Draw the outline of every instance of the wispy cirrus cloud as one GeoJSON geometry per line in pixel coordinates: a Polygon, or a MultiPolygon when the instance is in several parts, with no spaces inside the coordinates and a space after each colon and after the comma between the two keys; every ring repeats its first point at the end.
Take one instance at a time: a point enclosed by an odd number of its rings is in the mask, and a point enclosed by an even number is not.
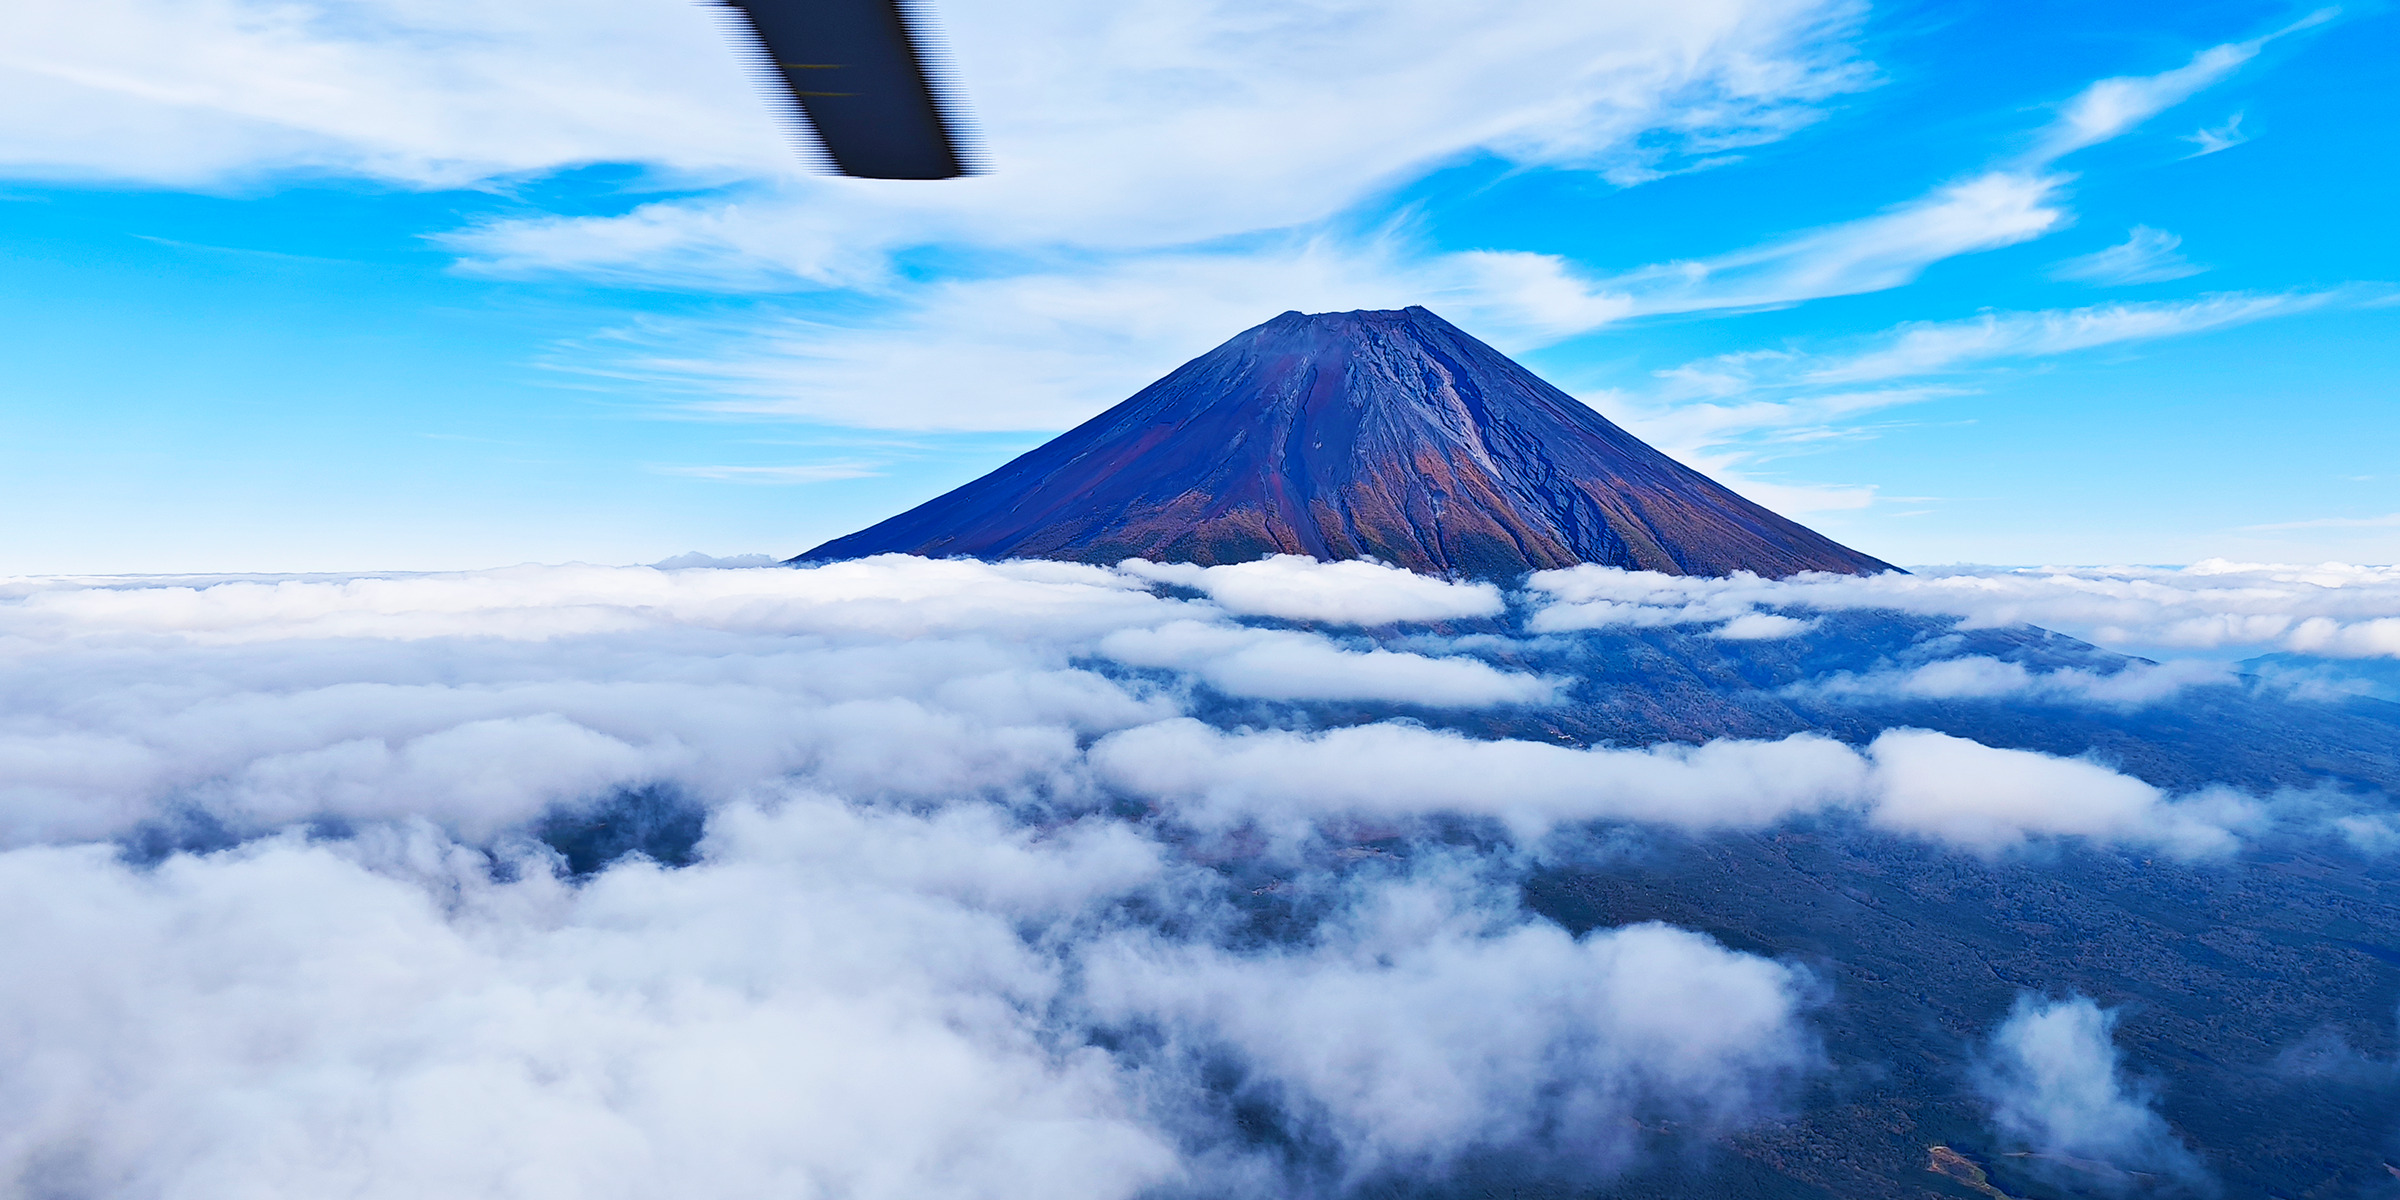
{"type": "MultiPolygon", "coordinates": [[[[1720,255],[1597,275],[1561,256],[1515,251],[1429,252],[1400,224],[1363,238],[1315,235],[1229,250],[1144,252],[1097,258],[1021,273],[912,285],[899,305],[868,321],[766,320],[728,336],[660,327],[635,337],[650,346],[619,365],[650,380],[687,383],[707,395],[692,402],[706,411],[930,428],[1054,428],[1131,393],[1161,370],[1278,311],[1430,304],[1514,352],[1641,316],[1753,310],[1906,286],[1936,262],[2043,238],[2073,221],[2054,159],[2124,132],[2226,76],[2301,23],[2261,39],[2217,46],[2158,76],[2107,79],[2081,91],[2035,139],[2036,150],[1874,214],[1720,255]],[[907,354],[903,346],[944,345],[941,355],[907,354]],[[878,399],[870,412],[854,400],[870,388],[878,399]]],[[[1967,362],[2035,355],[2253,319],[2246,312],[2300,308],[2300,299],[2225,302],[2219,297],[2168,308],[2009,314],[1900,330],[1893,345],[1848,364],[1792,361],[1749,381],[1818,384],[1939,372],[1967,362]]],[[[1752,405],[1714,404],[1660,421],[1690,433],[1825,428],[1827,419],[1948,392],[1880,390],[1796,401],[1771,395],[1752,405]]],[[[2061,267],[2079,277],[2128,283],[2173,278],[2197,270],[2174,255],[2173,235],[2137,228],[2125,244],[2061,267]]],[[[1869,491],[1808,489],[1778,498],[1806,509],[1866,503],[1869,491]]],[[[1675,447],[1723,473],[1731,464],[1688,436],[1675,447]]],[[[652,217],[636,217],[643,255],[656,250],[652,217]]],[[[478,254],[498,243],[460,243],[478,254]]]]}
{"type": "Polygon", "coordinates": [[[2274,40],[2325,24],[2339,15],[2340,9],[2328,6],[2258,38],[2210,47],[2197,53],[2185,66],[2148,76],[2111,77],[2090,85],[2062,107],[2056,120],[2040,135],[2026,157],[2030,163],[2046,165],[2070,153],[2123,135],[2142,123],[2228,77],[2274,40]]]}
{"type": "MultiPolygon", "coordinates": [[[[1373,191],[1471,150],[1530,164],[1608,170],[1639,146],[1720,147],[1788,132],[1828,96],[1872,81],[1842,46],[1850,10],[1778,0],[1734,33],[1706,14],[1624,13],[1520,38],[1510,9],[1477,17],[1495,28],[1460,43],[1495,57],[1400,69],[1354,45],[1343,19],[1283,17],[1244,24],[1231,0],[1195,1],[1175,18],[1187,43],[1168,58],[1222,86],[1173,121],[1208,125],[1189,165],[1210,178],[1183,188],[1178,164],[1155,162],[1156,123],[1095,102],[1072,121],[1046,108],[992,117],[1059,186],[1032,196],[1021,169],[963,183],[973,203],[928,192],[755,192],[662,200],[614,217],[524,217],[459,231],[447,238],[468,270],[508,275],[558,273],[640,284],[806,294],[765,303],[733,321],[645,320],[560,352],[576,369],[621,377],[700,414],[906,429],[1026,430],[1062,428],[1118,400],[1232,333],[1281,312],[1430,305],[1513,354],[1642,317],[1749,311],[1908,286],[1934,263],[2048,237],[2074,220],[2058,156],[2121,134],[2252,60],[2267,38],[2215,47],[2160,75],[2104,80],[2078,92],[2023,152],[1875,212],[1716,255],[1600,272],[1560,255],[1517,250],[1436,248],[1402,215],[1363,232],[1326,223],[1373,191]],[[1339,109],[1308,90],[1339,85],[1347,93],[1481,89],[1444,109],[1484,114],[1463,124],[1412,101],[1390,108],[1415,129],[1412,153],[1380,158],[1381,133],[1333,148],[1281,133],[1288,111],[1339,109]],[[1519,95],[1543,38],[1578,46],[1585,34],[1634,39],[1602,54],[1561,95],[1519,95]],[[905,279],[887,271],[892,249],[932,237],[991,269],[905,279]],[[1668,71],[1643,48],[1669,45],[1699,57],[1668,71]],[[1310,45],[1311,82],[1273,74],[1310,45]],[[1748,55],[1738,88],[1707,56],[1748,55]],[[1258,38],[1297,39],[1233,64],[1258,38]],[[1209,157],[1238,143],[1239,162],[1209,157]]],[[[1839,415],[1907,402],[1897,391],[1707,407],[1669,421],[1803,438],[1837,427],[1839,415]]],[[[2180,269],[2140,234],[2128,250],[2067,270],[2153,280],[2180,269]]],[[[1800,510],[1867,504],[1867,488],[1785,488],[1744,480],[1740,485],[1800,510]]],[[[1723,475],[1734,463],[1688,439],[1674,448],[1723,475]]],[[[1427,32],[1453,18],[1405,10],[1392,27],[1427,32]]],[[[970,5],[953,22],[985,21],[970,5]]]]}
{"type": "Polygon", "coordinates": [[[2245,114],[2236,111],[2223,125],[2213,128],[2204,127],[2183,139],[2195,144],[2197,149],[2184,157],[2194,158],[2212,154],[2244,144],[2252,139],[2239,128],[2245,114]]]}
{"type": "Polygon", "coordinates": [[[2139,224],[2131,229],[2126,241],[2095,252],[2056,263],[2050,272],[2051,278],[2110,286],[2169,281],[2199,274],[2208,268],[2191,263],[2180,254],[2181,237],[2139,224]]]}
{"type": "Polygon", "coordinates": [[[845,462],[834,463],[782,465],[700,465],[692,466],[660,465],[649,468],[656,473],[719,481],[765,484],[799,484],[871,477],[882,473],[874,464],[845,462]]]}
{"type": "Polygon", "coordinates": [[[2400,527],[2400,512],[2381,516],[2359,518],[2333,517],[2287,522],[2241,526],[2245,531],[2280,531],[2310,529],[2366,529],[2400,527]]]}
{"type": "MultiPolygon", "coordinates": [[[[2209,47],[2183,66],[2150,76],[2113,77],[2092,84],[2062,105],[2055,118],[2034,135],[2033,148],[1973,177],[1947,184],[1887,211],[1712,258],[1666,262],[1614,275],[1580,279],[1563,259],[1519,254],[1515,278],[1541,277],[1560,314],[1582,314],[1586,328],[1633,316],[1774,307],[1816,299],[1884,290],[1912,283],[1932,263],[2034,240],[2064,227],[2073,220],[2063,192],[2071,177],[2054,169],[2059,158],[2124,135],[2154,116],[2230,76],[2274,40],[2330,21],[2339,11],[2328,8],[2257,39],[2209,47]]],[[[2183,277],[2200,271],[2173,254],[2180,238],[2137,226],[2126,245],[2062,265],[2067,277],[2109,282],[2149,282],[2183,277]]]]}
{"type": "Polygon", "coordinates": [[[1825,99],[1871,82],[1846,45],[1862,10],[1850,0],[1749,0],[1699,7],[1647,3],[1562,12],[1525,0],[1467,10],[1416,0],[1366,13],[1338,0],[1274,6],[1250,0],[1165,0],[1133,7],[1071,0],[1034,10],[985,2],[944,5],[960,78],[990,147],[991,174],[930,188],[785,177],[733,192],[661,201],[615,216],[540,216],[494,222],[452,236],[469,268],[505,274],[549,273],[741,288],[875,286],[883,256],[898,247],[932,244],[1046,258],[1033,271],[1057,270],[1061,249],[1112,255],[1177,251],[1212,239],[1307,227],[1465,154],[1591,169],[1659,164],[1785,133],[1812,120],[1825,99]]]}
{"type": "Polygon", "coordinates": [[[2273,293],[2222,293],[2191,300],[2010,313],[1990,313],[1960,321],[1912,323],[1892,331],[1880,348],[1806,369],[1801,376],[1804,382],[1841,384],[1944,373],[1986,362],[2061,354],[2111,345],[2186,335],[2317,309],[2340,300],[2341,291],[2273,293]]]}
{"type": "Polygon", "coordinates": [[[1804,511],[1863,507],[1875,501],[1873,489],[1853,486],[1778,486],[1746,477],[1750,464],[1799,446],[1845,437],[1870,436],[1878,414],[1894,408],[1975,393],[1977,371],[2092,350],[2191,335],[2315,311],[2334,304],[2371,302],[2377,293],[2354,288],[2310,292],[2213,294],[2194,299],[2013,312],[1988,312],[1963,320],[1905,323],[1865,339],[1866,347],[1846,354],[1813,354],[1789,349],[1714,356],[1661,371],[1649,390],[1625,389],[1587,397],[1640,436],[1773,505],[1804,511]]]}
{"type": "Polygon", "coordinates": [[[1615,278],[1604,285],[1633,296],[1632,313],[1669,313],[1769,307],[1814,299],[1884,290],[1912,283],[1927,266],[1948,258],[2000,248],[2042,236],[2064,224],[2068,215],[2055,199],[2063,180],[2051,176],[1993,172],[1943,187],[1877,215],[1712,259],[1663,264],[1615,278]]]}

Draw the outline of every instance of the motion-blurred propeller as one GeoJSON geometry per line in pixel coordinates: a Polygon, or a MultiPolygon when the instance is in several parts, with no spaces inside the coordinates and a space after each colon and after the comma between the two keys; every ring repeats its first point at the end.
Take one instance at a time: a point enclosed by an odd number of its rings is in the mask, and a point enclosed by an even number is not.
{"type": "Polygon", "coordinates": [[[888,179],[946,179],[974,172],[955,121],[947,115],[946,90],[929,68],[920,26],[913,30],[901,0],[724,0],[750,49],[760,57],[773,92],[798,106],[786,111],[804,145],[813,140],[837,172],[854,177],[888,179]],[[812,140],[797,127],[803,123],[814,135],[812,140]]]}

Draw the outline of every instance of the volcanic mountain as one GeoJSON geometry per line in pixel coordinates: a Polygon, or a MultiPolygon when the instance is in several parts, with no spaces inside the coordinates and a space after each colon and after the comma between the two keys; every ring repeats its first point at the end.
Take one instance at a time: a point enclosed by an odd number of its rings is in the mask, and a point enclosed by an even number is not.
{"type": "Polygon", "coordinates": [[[898,552],[934,557],[1043,558],[1110,564],[1131,557],[1214,565],[1285,553],[1333,560],[1372,557],[1424,573],[1500,578],[1585,562],[1679,574],[1874,573],[1892,568],[1765,509],[1658,452],[1528,370],[1420,306],[1399,310],[1281,315],[1231,339],[1109,410],[987,475],[884,522],[816,547],[792,561],[820,561],[898,552]]]}

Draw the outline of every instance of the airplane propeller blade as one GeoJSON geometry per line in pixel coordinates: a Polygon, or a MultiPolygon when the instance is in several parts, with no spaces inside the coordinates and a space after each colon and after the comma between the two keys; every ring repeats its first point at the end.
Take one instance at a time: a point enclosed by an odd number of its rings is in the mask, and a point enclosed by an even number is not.
{"type": "Polygon", "coordinates": [[[742,36],[759,55],[769,84],[797,107],[796,124],[803,121],[834,170],[848,176],[882,179],[945,179],[973,173],[957,124],[946,115],[944,90],[929,70],[920,37],[912,30],[901,0],[724,0],[742,36]]]}

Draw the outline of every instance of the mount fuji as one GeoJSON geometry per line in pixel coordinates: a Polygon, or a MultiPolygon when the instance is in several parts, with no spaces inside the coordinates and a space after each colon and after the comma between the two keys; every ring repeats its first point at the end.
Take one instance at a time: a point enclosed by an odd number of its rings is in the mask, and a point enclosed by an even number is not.
{"type": "Polygon", "coordinates": [[[1421,307],[1319,314],[1286,313],[1236,336],[1091,420],[977,480],[864,530],[822,544],[792,561],[822,561],[896,552],[932,557],[1043,558],[1110,564],[1132,557],[1216,565],[1288,553],[1328,560],[1375,558],[1421,573],[1503,579],[1584,562],[1682,575],[1872,573],[1894,569],[1768,510],[1659,452],[1494,349],[1421,307]]]}

